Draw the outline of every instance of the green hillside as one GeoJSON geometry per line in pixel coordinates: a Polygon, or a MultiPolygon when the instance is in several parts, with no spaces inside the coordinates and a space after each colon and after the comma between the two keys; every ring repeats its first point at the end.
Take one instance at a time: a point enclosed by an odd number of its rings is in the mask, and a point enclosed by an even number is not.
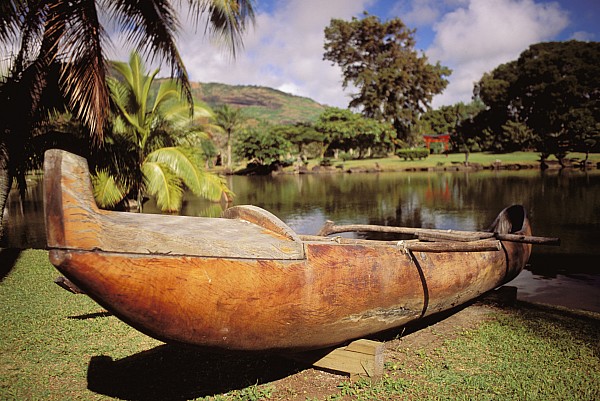
{"type": "Polygon", "coordinates": [[[247,116],[252,119],[268,121],[275,124],[292,124],[298,122],[314,122],[326,107],[311,99],[293,95],[267,87],[255,86],[229,85],[218,83],[192,83],[192,91],[194,98],[203,101],[213,108],[226,104],[235,107],[240,107],[244,109],[247,116]]]}

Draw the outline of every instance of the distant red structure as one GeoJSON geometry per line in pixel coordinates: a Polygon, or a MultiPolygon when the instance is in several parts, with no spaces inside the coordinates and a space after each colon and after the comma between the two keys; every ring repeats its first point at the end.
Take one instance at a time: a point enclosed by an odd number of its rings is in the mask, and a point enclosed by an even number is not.
{"type": "Polygon", "coordinates": [[[450,134],[441,134],[437,135],[423,135],[427,149],[430,149],[430,144],[433,143],[443,143],[444,149],[444,151],[448,151],[449,147],[450,134]]]}

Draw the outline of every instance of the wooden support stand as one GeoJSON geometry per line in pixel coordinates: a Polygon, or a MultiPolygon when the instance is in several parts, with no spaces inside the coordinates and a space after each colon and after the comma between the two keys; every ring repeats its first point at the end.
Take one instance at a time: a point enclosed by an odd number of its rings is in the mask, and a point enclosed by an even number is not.
{"type": "Polygon", "coordinates": [[[365,339],[361,339],[353,342],[346,346],[333,349],[329,349],[290,354],[285,355],[291,359],[310,364],[316,368],[326,370],[331,372],[350,376],[350,378],[356,378],[362,376],[375,379],[379,378],[383,375],[384,359],[384,351],[385,347],[384,343],[365,339]]]}

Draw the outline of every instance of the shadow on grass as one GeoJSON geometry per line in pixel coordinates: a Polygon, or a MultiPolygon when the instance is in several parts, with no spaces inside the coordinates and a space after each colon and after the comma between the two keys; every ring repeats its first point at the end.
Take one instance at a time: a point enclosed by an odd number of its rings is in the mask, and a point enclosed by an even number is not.
{"type": "Polygon", "coordinates": [[[555,306],[518,301],[514,310],[516,312],[513,316],[532,332],[542,337],[550,337],[554,338],[560,332],[565,333],[569,337],[564,339],[574,344],[581,343],[587,344],[594,350],[594,354],[600,356],[600,314],[581,310],[574,310],[555,306]]]}
{"type": "MultiPolygon", "coordinates": [[[[88,389],[100,394],[127,400],[184,400],[221,394],[234,390],[240,390],[256,384],[263,384],[282,379],[310,367],[310,356],[325,354],[332,349],[325,349],[306,354],[300,359],[273,354],[236,352],[216,353],[182,345],[162,345],[116,361],[106,355],[91,357],[88,369],[88,389]]],[[[463,305],[449,311],[425,318],[418,322],[407,326],[403,332],[414,332],[437,322],[467,307],[463,305]]],[[[387,341],[398,337],[401,328],[379,333],[368,338],[380,341],[387,341]]],[[[83,315],[70,318],[94,318],[83,315]]]]}
{"type": "Polygon", "coordinates": [[[0,281],[2,281],[10,272],[14,266],[21,252],[21,249],[15,248],[0,248],[0,281]]]}
{"type": "Polygon", "coordinates": [[[275,355],[239,353],[211,353],[189,347],[172,345],[163,345],[116,361],[108,356],[94,356],[90,361],[88,369],[88,389],[97,393],[126,400],[184,400],[219,394],[281,379],[305,369],[304,365],[275,355]]]}
{"type": "Polygon", "coordinates": [[[109,317],[113,314],[107,311],[102,311],[104,312],[99,312],[84,314],[83,315],[69,316],[68,319],[79,320],[84,320],[100,318],[109,317]]]}
{"type": "MultiPolygon", "coordinates": [[[[183,400],[226,393],[233,390],[238,390],[258,384],[264,384],[287,377],[307,368],[307,365],[276,355],[253,353],[237,353],[233,352],[216,354],[190,347],[171,345],[163,345],[116,361],[108,356],[95,356],[90,361],[88,371],[88,389],[99,394],[127,400],[183,400]]],[[[591,345],[596,355],[600,355],[600,315],[554,307],[518,301],[514,306],[493,304],[509,312],[507,319],[514,319],[540,336],[552,336],[558,333],[547,324],[560,328],[560,332],[567,333],[565,341],[581,341],[591,345]]],[[[448,311],[430,316],[401,328],[379,333],[369,337],[381,341],[389,341],[404,335],[415,332],[441,321],[483,299],[479,298],[448,311]]]]}

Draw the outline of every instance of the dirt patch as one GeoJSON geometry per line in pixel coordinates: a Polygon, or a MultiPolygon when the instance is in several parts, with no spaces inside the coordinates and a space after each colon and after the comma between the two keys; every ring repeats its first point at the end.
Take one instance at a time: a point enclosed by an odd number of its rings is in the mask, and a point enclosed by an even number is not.
{"type": "MultiPolygon", "coordinates": [[[[373,338],[385,342],[385,364],[404,363],[409,363],[408,359],[417,351],[428,353],[443,346],[444,342],[455,338],[466,331],[476,329],[483,322],[491,320],[493,315],[500,310],[493,303],[482,301],[461,309],[437,316],[417,324],[373,338]]],[[[339,384],[351,379],[342,375],[327,372],[307,367],[306,369],[278,380],[274,381],[269,384],[274,390],[271,399],[276,400],[304,401],[308,399],[315,399],[322,400],[333,394],[339,394],[339,384]]]]}

